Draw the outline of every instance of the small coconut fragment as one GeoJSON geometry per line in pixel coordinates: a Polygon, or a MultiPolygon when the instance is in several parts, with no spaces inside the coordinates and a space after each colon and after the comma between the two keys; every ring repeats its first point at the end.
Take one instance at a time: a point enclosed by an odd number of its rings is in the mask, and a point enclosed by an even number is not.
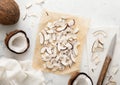
{"type": "Polygon", "coordinates": [[[56,57],[57,53],[57,49],[58,48],[54,47],[50,50],[52,51],[52,56],[56,57]]]}
{"type": "Polygon", "coordinates": [[[42,60],[46,62],[51,60],[51,58],[48,53],[44,53],[46,54],[41,55],[42,60]]]}
{"type": "Polygon", "coordinates": [[[38,5],[44,4],[45,0],[36,0],[35,4],[38,5]]]}
{"type": "Polygon", "coordinates": [[[93,63],[94,61],[95,65],[98,65],[100,62],[100,60],[97,55],[93,60],[93,63]]]}
{"type": "Polygon", "coordinates": [[[93,33],[95,35],[93,36],[104,35],[102,36],[107,37],[107,33],[102,30],[98,30],[93,33]]]}
{"type": "Polygon", "coordinates": [[[74,74],[69,81],[68,85],[93,85],[93,82],[91,78],[90,79],[90,75],[89,77],[86,73],[80,72],[82,73],[76,72],[78,73],[74,73],[74,74]]]}
{"type": "Polygon", "coordinates": [[[59,43],[58,44],[58,51],[65,50],[67,48],[59,43]]]}
{"type": "Polygon", "coordinates": [[[52,39],[55,40],[56,40],[56,34],[54,32],[52,35],[52,39]]]}
{"type": "Polygon", "coordinates": [[[30,14],[29,12],[28,17],[34,17],[38,18],[38,14],[37,14],[33,12],[31,13],[30,14]]]}
{"type": "Polygon", "coordinates": [[[53,29],[51,28],[55,27],[53,23],[49,22],[48,21],[47,26],[48,28],[53,29]]]}
{"type": "Polygon", "coordinates": [[[67,26],[66,30],[62,32],[64,32],[64,34],[69,34],[70,32],[70,35],[73,31],[73,29],[72,28],[67,26]]]}
{"type": "Polygon", "coordinates": [[[51,48],[47,47],[46,49],[48,53],[48,54],[52,54],[51,48]]]}
{"type": "Polygon", "coordinates": [[[64,59],[63,61],[60,62],[65,66],[69,65],[68,64],[68,61],[67,63],[64,59]]]}
{"type": "Polygon", "coordinates": [[[118,66],[114,66],[113,68],[112,66],[112,73],[113,75],[117,74],[118,70],[119,72],[119,67],[118,66]]]}
{"type": "Polygon", "coordinates": [[[26,8],[27,9],[28,9],[32,7],[32,5],[33,4],[29,3],[25,6],[26,8]]]}
{"type": "Polygon", "coordinates": [[[45,30],[42,30],[42,31],[45,41],[49,40],[50,36],[50,34],[49,36],[45,30]]]}
{"type": "Polygon", "coordinates": [[[111,75],[109,77],[108,75],[108,80],[109,82],[112,78],[113,80],[113,76],[111,75]]]}
{"type": "Polygon", "coordinates": [[[105,85],[116,85],[118,84],[114,81],[110,81],[105,85]]]}
{"type": "Polygon", "coordinates": [[[58,55],[56,55],[55,60],[58,61],[60,60],[60,56],[58,55]]]}
{"type": "Polygon", "coordinates": [[[70,17],[65,16],[61,16],[61,19],[66,20],[70,17]]]}
{"type": "Polygon", "coordinates": [[[47,33],[51,34],[55,32],[51,29],[52,30],[47,30],[47,33]]]}
{"type": "Polygon", "coordinates": [[[77,47],[81,44],[78,42],[76,42],[73,47],[73,50],[76,56],[78,55],[78,51],[77,47]]]}
{"type": "Polygon", "coordinates": [[[23,22],[27,17],[27,13],[25,11],[25,15],[23,17],[23,22]]]}
{"type": "Polygon", "coordinates": [[[60,71],[62,71],[66,68],[65,67],[61,65],[59,68],[60,71]]]}
{"type": "Polygon", "coordinates": [[[69,25],[67,26],[73,26],[75,24],[75,20],[73,19],[71,20],[69,20],[67,24],[69,25]]]}
{"type": "Polygon", "coordinates": [[[67,27],[66,23],[64,26],[60,27],[57,28],[56,31],[60,32],[66,29],[67,27]]]}
{"type": "Polygon", "coordinates": [[[72,61],[75,63],[75,58],[73,54],[71,52],[71,56],[70,56],[72,61]]]}
{"type": "Polygon", "coordinates": [[[68,65],[71,69],[71,67],[73,63],[73,62],[69,57],[66,61],[68,62],[68,65]]]}
{"type": "Polygon", "coordinates": [[[21,30],[17,30],[13,31],[8,34],[7,35],[5,39],[5,43],[8,49],[13,52],[17,54],[21,54],[27,51],[30,45],[29,39],[28,38],[25,32],[21,30]]]}
{"type": "Polygon", "coordinates": [[[65,19],[61,18],[60,19],[53,22],[54,26],[57,27],[63,27],[63,26],[68,24],[66,22],[65,19]]]}
{"type": "Polygon", "coordinates": [[[44,41],[44,45],[46,45],[50,43],[48,42],[50,41],[46,40],[44,41]]]}
{"type": "Polygon", "coordinates": [[[77,39],[77,35],[76,34],[67,35],[70,36],[68,37],[73,39],[76,40],[77,39]]]}
{"type": "Polygon", "coordinates": [[[103,38],[99,38],[98,41],[101,45],[105,45],[104,44],[103,38]]]}
{"type": "Polygon", "coordinates": [[[40,39],[40,44],[43,44],[44,42],[44,38],[43,33],[39,33],[40,39]]]}
{"type": "Polygon", "coordinates": [[[51,58],[50,62],[54,65],[52,66],[56,66],[57,64],[57,60],[56,62],[55,58],[51,58]]]}
{"type": "Polygon", "coordinates": [[[102,43],[99,39],[95,41],[94,42],[92,48],[92,52],[95,53],[96,52],[100,52],[104,50],[104,46],[103,41],[102,43]]]}
{"type": "Polygon", "coordinates": [[[73,32],[73,33],[77,34],[79,32],[79,28],[75,28],[73,32]]]}
{"type": "Polygon", "coordinates": [[[73,49],[73,45],[71,43],[67,43],[65,46],[69,49],[73,49]]]}
{"type": "Polygon", "coordinates": [[[98,41],[97,40],[95,41],[94,42],[92,46],[92,52],[94,53],[95,52],[98,45],[98,41]]]}
{"type": "Polygon", "coordinates": [[[46,62],[46,64],[47,68],[52,69],[54,67],[52,63],[50,62],[46,62]]]}
{"type": "Polygon", "coordinates": [[[47,48],[48,47],[44,47],[42,48],[41,49],[41,53],[45,53],[45,52],[47,48]]]}

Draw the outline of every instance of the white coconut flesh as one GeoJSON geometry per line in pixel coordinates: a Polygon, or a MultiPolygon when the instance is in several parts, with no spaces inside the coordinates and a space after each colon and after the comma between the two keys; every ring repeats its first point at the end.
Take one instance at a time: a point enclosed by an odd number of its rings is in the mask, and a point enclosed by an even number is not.
{"type": "Polygon", "coordinates": [[[92,85],[92,83],[90,79],[91,78],[89,78],[85,75],[82,74],[80,75],[74,80],[73,85],[92,85]]]}
{"type": "Polygon", "coordinates": [[[18,53],[24,52],[27,48],[28,46],[27,38],[26,38],[25,34],[20,32],[21,33],[18,33],[12,36],[9,41],[8,44],[9,48],[14,51],[18,53]]]}

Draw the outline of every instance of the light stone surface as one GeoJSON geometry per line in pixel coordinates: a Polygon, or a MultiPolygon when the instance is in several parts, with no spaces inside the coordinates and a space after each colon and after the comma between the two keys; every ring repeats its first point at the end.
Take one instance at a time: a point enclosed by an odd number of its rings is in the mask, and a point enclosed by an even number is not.
{"type": "MultiPolygon", "coordinates": [[[[0,57],[8,57],[13,58],[18,60],[31,59],[32,59],[34,51],[36,36],[37,30],[39,26],[41,13],[43,9],[49,10],[51,11],[65,13],[77,16],[81,16],[83,17],[91,20],[90,26],[87,39],[87,43],[85,43],[82,59],[81,65],[80,66],[81,72],[85,72],[89,75],[90,75],[93,80],[95,85],[96,85],[97,80],[103,63],[109,46],[111,40],[114,34],[116,33],[118,34],[117,39],[117,44],[114,56],[113,55],[113,59],[110,65],[109,72],[112,70],[112,66],[118,65],[120,68],[120,61],[119,63],[120,54],[119,50],[120,46],[120,28],[119,30],[120,22],[120,1],[118,0],[45,0],[45,2],[40,4],[36,5],[36,1],[38,0],[16,0],[18,3],[20,7],[21,12],[21,16],[19,22],[15,25],[10,26],[6,26],[0,25],[0,57]],[[7,49],[4,43],[4,39],[6,35],[6,33],[16,29],[21,29],[25,31],[30,39],[30,47],[28,51],[26,53],[18,55],[11,52],[7,49]],[[100,64],[96,67],[93,67],[95,66],[91,64],[91,48],[92,44],[96,37],[95,37],[91,34],[96,30],[100,30],[98,29],[102,30],[101,29],[105,31],[109,37],[105,38],[105,47],[104,52],[99,54],[100,60],[101,60],[100,64]],[[26,10],[25,6],[29,4],[33,4],[32,5],[29,9],[26,10]],[[93,74],[90,70],[92,68],[96,68],[96,69],[93,74]],[[25,20],[23,20],[23,19],[26,14],[27,12],[27,16],[25,20]]],[[[67,85],[67,83],[69,79],[69,77],[71,76],[67,75],[62,76],[53,74],[45,73],[46,81],[48,84],[46,85],[67,85]]],[[[118,71],[118,72],[114,77],[114,79],[117,83],[117,85],[120,85],[119,77],[120,73],[120,71],[118,71]]],[[[105,85],[106,81],[106,79],[104,83],[105,85]]]]}

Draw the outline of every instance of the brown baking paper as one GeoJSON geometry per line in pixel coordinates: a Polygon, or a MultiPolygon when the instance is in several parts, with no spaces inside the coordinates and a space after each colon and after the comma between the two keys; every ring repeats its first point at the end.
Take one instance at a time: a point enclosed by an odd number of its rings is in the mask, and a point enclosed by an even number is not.
{"type": "Polygon", "coordinates": [[[41,70],[45,72],[51,72],[57,74],[67,74],[71,73],[75,71],[79,71],[80,69],[80,65],[82,53],[84,43],[85,43],[86,36],[88,29],[88,25],[89,21],[82,18],[69,15],[65,14],[56,13],[52,12],[44,11],[42,15],[41,21],[40,24],[36,38],[38,39],[36,39],[36,43],[35,50],[33,60],[33,67],[36,69],[41,70]],[[76,63],[71,66],[71,69],[70,67],[66,67],[63,71],[59,71],[53,72],[51,70],[47,69],[46,70],[43,66],[43,64],[46,63],[41,60],[40,48],[41,49],[40,41],[39,32],[41,32],[41,30],[45,28],[45,27],[48,22],[52,22],[61,18],[62,17],[66,17],[72,19],[76,20],[75,21],[75,28],[79,28],[80,30],[78,34],[78,39],[80,42],[80,46],[78,48],[78,56],[76,58],[76,63]]]}

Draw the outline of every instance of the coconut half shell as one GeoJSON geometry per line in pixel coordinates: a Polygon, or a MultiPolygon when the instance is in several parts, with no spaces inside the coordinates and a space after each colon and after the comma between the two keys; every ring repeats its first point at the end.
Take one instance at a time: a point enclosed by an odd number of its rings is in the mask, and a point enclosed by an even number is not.
{"type": "Polygon", "coordinates": [[[89,77],[86,73],[82,72],[77,72],[73,73],[73,74],[70,79],[68,83],[68,85],[93,85],[93,82],[91,78],[90,79],[90,75],[89,77]]]}
{"type": "Polygon", "coordinates": [[[5,43],[8,49],[13,52],[17,54],[21,54],[27,51],[30,45],[30,42],[25,32],[21,30],[16,30],[14,31],[13,31],[8,34],[7,35],[5,39],[5,43]]]}

